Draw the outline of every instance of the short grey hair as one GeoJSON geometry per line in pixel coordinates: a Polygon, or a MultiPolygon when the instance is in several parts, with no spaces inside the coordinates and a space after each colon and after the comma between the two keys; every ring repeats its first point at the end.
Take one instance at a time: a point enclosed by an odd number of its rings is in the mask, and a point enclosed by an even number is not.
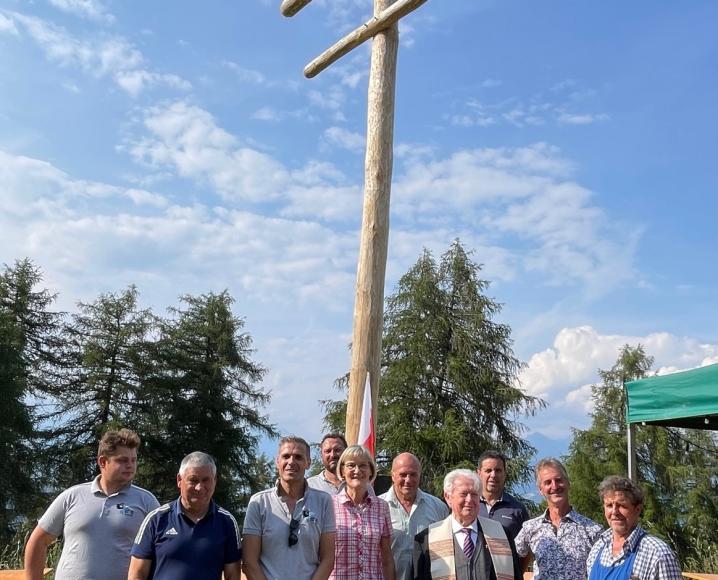
{"type": "Polygon", "coordinates": [[[445,476],[443,486],[444,494],[451,495],[454,486],[457,479],[462,478],[470,480],[473,484],[474,489],[477,493],[481,493],[481,482],[476,472],[468,469],[456,469],[451,471],[445,476]]]}
{"type": "Polygon", "coordinates": [[[633,505],[643,505],[645,496],[643,489],[638,484],[627,478],[614,475],[605,477],[598,487],[599,497],[602,503],[606,495],[613,494],[617,492],[622,492],[628,497],[633,505]]]}
{"type": "Polygon", "coordinates": [[[215,462],[211,455],[200,451],[196,451],[187,455],[182,459],[178,473],[182,477],[187,469],[193,467],[199,467],[210,466],[212,470],[213,475],[216,476],[217,470],[215,462]]]}
{"type": "Polygon", "coordinates": [[[557,459],[553,457],[547,457],[539,460],[535,467],[535,471],[537,486],[541,484],[539,475],[542,470],[546,468],[553,468],[560,472],[562,478],[566,480],[566,482],[570,484],[570,480],[567,471],[562,463],[557,459]]]}

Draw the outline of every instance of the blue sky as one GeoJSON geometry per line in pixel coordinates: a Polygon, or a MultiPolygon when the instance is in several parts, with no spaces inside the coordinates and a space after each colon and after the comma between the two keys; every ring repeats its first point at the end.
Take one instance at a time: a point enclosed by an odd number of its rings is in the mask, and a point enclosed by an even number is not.
{"type": "MultiPolygon", "coordinates": [[[[278,0],[140,2],[135,0],[0,0],[0,263],[28,255],[45,271],[47,285],[59,292],[59,309],[137,284],[144,304],[160,311],[183,294],[229,289],[255,341],[257,359],[271,370],[263,385],[274,393],[269,415],[283,433],[296,432],[316,441],[321,431],[320,399],[335,397],[331,382],[348,368],[361,202],[369,45],[360,47],[314,79],[303,78],[303,66],[372,14],[371,0],[315,0],[291,20],[280,16],[278,0]]],[[[640,0],[625,2],[431,0],[401,23],[387,294],[426,246],[438,257],[457,236],[471,250],[491,285],[489,294],[505,306],[498,320],[512,325],[516,353],[527,364],[521,376],[523,388],[548,400],[548,409],[525,423],[543,450],[564,450],[571,427],[586,427],[596,369],[611,367],[621,345],[643,343],[661,372],[718,362],[715,249],[718,34],[718,4],[709,0],[684,3],[640,0]]]]}

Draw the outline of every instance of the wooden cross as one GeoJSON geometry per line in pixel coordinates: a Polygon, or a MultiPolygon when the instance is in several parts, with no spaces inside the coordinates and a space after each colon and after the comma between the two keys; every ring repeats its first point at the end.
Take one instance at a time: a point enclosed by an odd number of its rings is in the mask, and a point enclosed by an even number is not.
{"type": "MultiPolygon", "coordinates": [[[[382,337],[384,289],[389,228],[389,211],[393,158],[393,138],[396,68],[398,45],[398,21],[428,0],[374,0],[374,17],[340,40],[305,67],[304,73],[307,78],[312,78],[344,55],[372,37],[371,66],[369,79],[364,199],[360,249],[358,264],[353,327],[352,356],[347,407],[345,436],[351,445],[357,442],[366,377],[369,372],[372,396],[373,419],[376,425],[382,337]]],[[[293,16],[312,0],[283,0],[280,11],[286,16],[293,16]]]]}

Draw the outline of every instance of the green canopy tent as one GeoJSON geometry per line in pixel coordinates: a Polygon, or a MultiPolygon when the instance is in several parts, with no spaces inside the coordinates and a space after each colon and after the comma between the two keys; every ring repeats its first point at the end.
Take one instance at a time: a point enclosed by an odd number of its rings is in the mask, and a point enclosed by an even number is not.
{"type": "Polygon", "coordinates": [[[628,466],[629,478],[636,480],[635,441],[635,423],[698,429],[718,429],[718,363],[696,369],[632,381],[625,384],[627,398],[626,419],[628,426],[628,466]]]}

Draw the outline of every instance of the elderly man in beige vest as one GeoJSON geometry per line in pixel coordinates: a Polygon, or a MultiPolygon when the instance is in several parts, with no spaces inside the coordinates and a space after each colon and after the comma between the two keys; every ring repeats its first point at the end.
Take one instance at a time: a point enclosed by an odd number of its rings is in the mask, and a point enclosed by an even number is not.
{"type": "Polygon", "coordinates": [[[447,474],[444,480],[444,497],[452,513],[445,519],[432,525],[417,535],[415,540],[413,580],[514,580],[514,568],[511,548],[504,529],[499,523],[487,518],[479,517],[480,480],[475,472],[465,469],[456,469],[447,474]]]}

